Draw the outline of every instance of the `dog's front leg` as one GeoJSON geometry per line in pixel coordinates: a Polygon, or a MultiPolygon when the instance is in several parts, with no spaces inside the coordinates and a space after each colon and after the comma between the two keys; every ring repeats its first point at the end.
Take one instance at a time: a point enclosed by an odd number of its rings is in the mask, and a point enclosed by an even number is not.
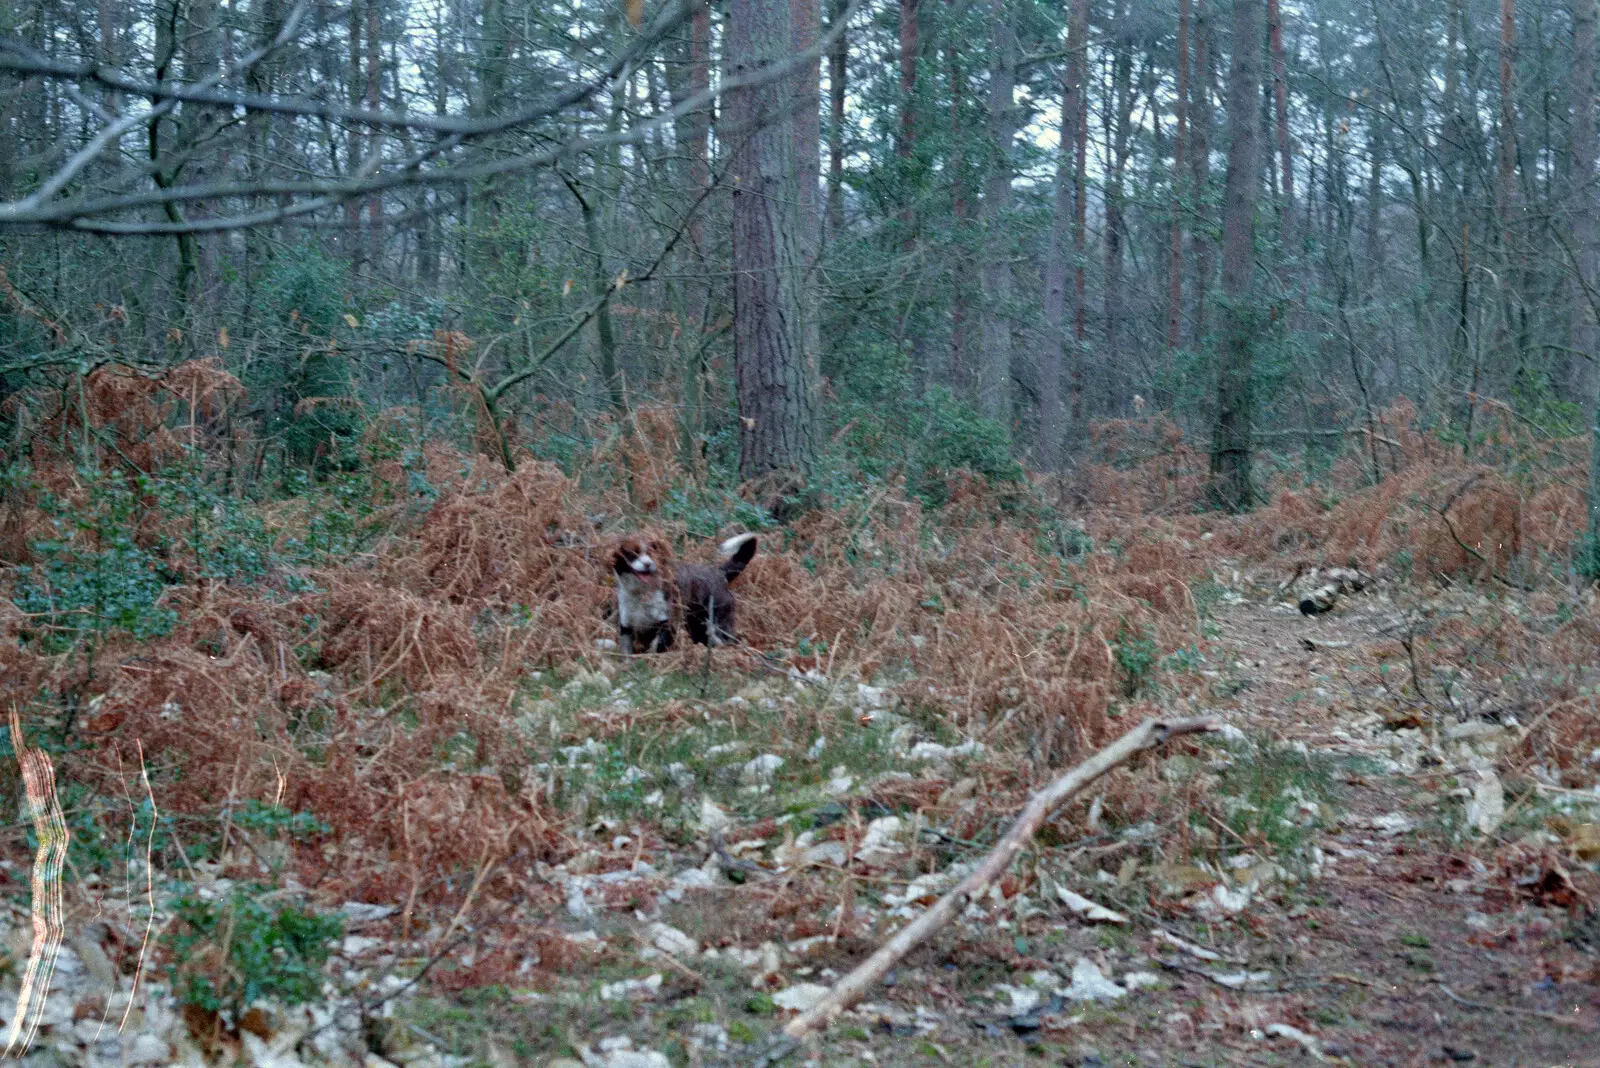
{"type": "Polygon", "coordinates": [[[620,651],[625,655],[630,655],[634,652],[633,643],[633,636],[631,628],[623,627],[619,629],[619,635],[618,646],[620,651]]]}

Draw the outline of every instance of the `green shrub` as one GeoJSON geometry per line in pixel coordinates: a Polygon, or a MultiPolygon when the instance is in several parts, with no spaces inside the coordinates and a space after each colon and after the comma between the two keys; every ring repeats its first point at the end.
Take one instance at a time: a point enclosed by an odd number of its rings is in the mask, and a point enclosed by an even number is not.
{"type": "Polygon", "coordinates": [[[184,1003],[212,1013],[224,1013],[236,1024],[245,1009],[260,998],[273,998],[287,1005],[301,1004],[319,995],[330,943],[342,935],[342,920],[331,916],[322,916],[291,903],[274,905],[263,886],[240,886],[223,902],[204,901],[192,896],[178,900],[174,926],[162,939],[172,955],[168,970],[174,990],[184,1003]]]}
{"type": "Polygon", "coordinates": [[[1160,656],[1160,648],[1153,633],[1146,627],[1135,630],[1123,622],[1119,627],[1113,646],[1113,655],[1123,678],[1124,694],[1129,698],[1137,697],[1151,681],[1160,656]]]}
{"type": "Polygon", "coordinates": [[[144,476],[129,480],[84,469],[78,473],[88,485],[88,506],[76,507],[42,492],[39,496],[40,509],[49,516],[54,535],[31,543],[35,562],[15,568],[11,600],[34,620],[26,636],[51,652],[61,652],[84,640],[98,642],[116,631],[141,639],[167,635],[177,620],[176,610],[160,603],[170,577],[162,560],[135,539],[142,499],[154,488],[144,476]]]}

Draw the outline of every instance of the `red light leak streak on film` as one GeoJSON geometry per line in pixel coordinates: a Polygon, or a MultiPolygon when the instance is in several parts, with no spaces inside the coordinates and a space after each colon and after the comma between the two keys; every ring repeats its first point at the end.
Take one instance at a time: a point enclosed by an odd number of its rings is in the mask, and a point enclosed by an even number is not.
{"type": "Polygon", "coordinates": [[[119,1026],[119,1033],[125,1028],[134,1005],[139,983],[145,965],[150,937],[152,933],[154,914],[153,879],[153,844],[154,832],[158,818],[158,813],[149,781],[141,740],[136,739],[139,755],[141,780],[145,788],[151,809],[151,821],[146,847],[147,911],[147,923],[137,962],[136,969],[127,1007],[119,1026]]]}
{"type": "Polygon", "coordinates": [[[23,776],[27,810],[38,841],[32,873],[32,911],[33,943],[18,995],[17,1006],[3,1055],[22,1056],[36,1037],[64,933],[62,874],[70,838],[56,792],[53,766],[43,750],[26,747],[16,707],[12,706],[10,718],[11,741],[23,776]]]}

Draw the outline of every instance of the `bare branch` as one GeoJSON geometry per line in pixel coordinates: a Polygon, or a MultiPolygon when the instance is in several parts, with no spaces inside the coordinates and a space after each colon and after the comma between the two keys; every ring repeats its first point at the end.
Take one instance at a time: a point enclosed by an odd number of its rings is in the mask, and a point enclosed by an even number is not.
{"type": "MultiPolygon", "coordinates": [[[[778,81],[827,51],[844,31],[861,0],[854,0],[812,47],[742,77],[729,78],[628,129],[572,138],[544,151],[455,166],[427,166],[445,154],[483,136],[546,118],[598,92],[602,82],[575,88],[551,101],[502,118],[469,121],[482,124],[455,131],[379,172],[380,162],[371,157],[357,174],[345,177],[289,181],[242,181],[179,185],[111,196],[70,198],[47,203],[38,191],[22,201],[0,204],[0,226],[40,226],[116,236],[151,236],[229,231],[304,218],[339,206],[349,200],[400,188],[461,184],[544,167],[595,150],[640,142],[657,130],[709,105],[729,91],[778,81]],[[104,216],[142,208],[247,197],[288,198],[288,202],[241,214],[164,221],[108,219],[104,216]]],[[[323,111],[360,121],[355,109],[307,101],[314,109],[302,112],[285,99],[277,111],[318,117],[323,111]]],[[[373,124],[430,129],[428,117],[369,112],[373,124]]],[[[682,1],[639,40],[658,41],[689,8],[682,1]]],[[[607,74],[625,72],[644,46],[637,43],[612,65],[607,74]]],[[[167,106],[184,94],[183,87],[169,86],[170,99],[157,107],[167,106]]],[[[138,121],[148,121],[154,112],[144,112],[138,121]]]]}
{"type": "MultiPolygon", "coordinates": [[[[10,204],[0,204],[0,223],[11,221],[13,216],[23,217],[36,210],[68,184],[79,172],[119,138],[134,128],[158,119],[176,107],[177,99],[170,99],[156,104],[142,112],[127,115],[111,123],[70,158],[31,195],[10,204]]],[[[288,42],[293,36],[309,5],[309,0],[299,0],[273,41],[246,56],[230,67],[215,72],[197,84],[198,90],[210,89],[227,77],[248,69],[288,42]]],[[[0,41],[0,56],[17,45],[0,41]]]]}
{"type": "MultiPolygon", "coordinates": [[[[680,0],[615,58],[600,76],[504,116],[469,118],[366,109],[302,96],[274,96],[218,88],[219,76],[189,85],[150,81],[93,60],[78,62],[53,59],[13,41],[0,41],[0,69],[76,82],[93,82],[113,90],[140,95],[170,105],[182,102],[418,131],[474,137],[505,131],[560,113],[585,101],[609,82],[623,75],[690,14],[690,5],[680,0]]],[[[259,61],[258,57],[242,64],[243,68],[259,61]]]]}
{"type": "Polygon", "coordinates": [[[1153,748],[1176,736],[1219,730],[1219,721],[1205,717],[1168,722],[1149,719],[1036,793],[1001,840],[971,873],[924,913],[897,934],[868,959],[839,981],[820,1002],[794,1019],[783,1030],[788,1037],[797,1039],[826,1025],[857,1000],[899,960],[948,922],[1006,872],[1052,811],[1100,777],[1145,749],[1153,748]]]}

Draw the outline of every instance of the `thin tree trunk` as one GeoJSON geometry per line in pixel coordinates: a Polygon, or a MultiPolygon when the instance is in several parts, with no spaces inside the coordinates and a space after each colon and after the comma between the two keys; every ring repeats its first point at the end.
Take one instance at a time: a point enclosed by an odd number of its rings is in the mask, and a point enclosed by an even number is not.
{"type": "Polygon", "coordinates": [[[1106,353],[1115,362],[1120,352],[1119,332],[1123,316],[1123,265],[1125,234],[1124,201],[1124,181],[1128,157],[1133,98],[1133,42],[1128,33],[1128,0],[1118,0],[1114,26],[1116,54],[1113,61],[1112,94],[1115,115],[1105,196],[1105,286],[1104,301],[1106,353]]]}
{"type": "MultiPolygon", "coordinates": [[[[725,96],[725,137],[730,146],[732,268],[734,296],[733,332],[740,430],[740,473],[745,479],[766,481],[768,492],[779,494],[796,486],[810,466],[814,452],[813,410],[802,337],[802,253],[799,246],[793,113],[796,78],[735,88],[725,96]]],[[[730,0],[726,44],[729,77],[742,78],[791,53],[794,38],[789,0],[730,0]]]]}
{"type": "Polygon", "coordinates": [[[1498,159],[1497,208],[1503,227],[1510,221],[1515,190],[1514,185],[1516,161],[1516,94],[1515,73],[1516,51],[1516,0],[1500,0],[1500,98],[1498,144],[1498,159]]]}
{"type": "Polygon", "coordinates": [[[949,381],[964,394],[973,386],[969,339],[970,305],[967,245],[970,234],[971,205],[970,170],[962,112],[966,91],[966,78],[957,43],[951,38],[945,46],[950,88],[950,131],[952,170],[951,189],[955,244],[954,258],[950,366],[948,370],[949,381]]]}
{"type": "MultiPolygon", "coordinates": [[[[366,103],[368,108],[374,111],[379,110],[381,77],[381,50],[382,46],[380,0],[366,0],[367,30],[367,64],[366,103]]],[[[382,267],[382,197],[375,193],[368,198],[368,259],[375,273],[382,267]]]]}
{"type": "MultiPolygon", "coordinates": [[[[1194,65],[1191,82],[1192,96],[1189,115],[1191,139],[1190,161],[1193,174],[1193,199],[1196,219],[1205,220],[1210,192],[1210,139],[1213,123],[1214,64],[1212,57],[1212,34],[1208,7],[1211,0],[1200,0],[1195,9],[1194,26],[1194,65]]],[[[1191,235],[1194,266],[1195,337],[1199,339],[1206,335],[1206,304],[1213,268],[1213,242],[1204,221],[1191,235]]]]}
{"type": "Polygon", "coordinates": [[[1188,137],[1189,47],[1191,0],[1180,0],[1176,52],[1175,129],[1171,178],[1171,212],[1166,321],[1166,345],[1169,355],[1180,347],[1182,340],[1182,322],[1184,227],[1185,150],[1188,137]]]}
{"type": "Polygon", "coordinates": [[[920,0],[898,0],[899,32],[898,63],[899,67],[900,115],[899,135],[896,145],[896,152],[904,169],[909,169],[916,152],[916,113],[915,98],[917,83],[917,63],[919,51],[919,30],[918,23],[920,0]]]}
{"type": "Polygon", "coordinates": [[[990,0],[993,49],[988,98],[988,166],[981,212],[984,237],[984,307],[982,311],[982,354],[979,368],[978,407],[981,414],[1009,428],[1012,345],[1009,310],[1012,294],[1012,275],[1008,217],[1012,196],[1011,156],[1017,120],[1014,96],[1017,45],[1006,0],[990,0]]]}
{"type": "Polygon", "coordinates": [[[1073,142],[1074,160],[1074,214],[1073,229],[1074,271],[1073,296],[1074,316],[1073,341],[1069,366],[1070,382],[1069,390],[1071,432],[1080,439],[1084,436],[1084,365],[1087,354],[1086,244],[1088,108],[1088,42],[1089,0],[1072,0],[1069,22],[1069,65],[1076,63],[1077,72],[1068,76],[1076,91],[1074,97],[1066,105],[1074,114],[1073,142]],[[1070,44],[1075,39],[1079,43],[1075,49],[1070,44]]]}
{"type": "Polygon", "coordinates": [[[1249,509],[1253,496],[1251,480],[1253,397],[1253,345],[1259,319],[1254,309],[1254,221],[1260,176],[1258,145],[1260,135],[1262,0],[1233,0],[1233,54],[1230,65],[1228,110],[1229,146],[1224,198],[1223,277],[1225,332],[1219,377],[1218,406],[1211,455],[1212,492],[1217,503],[1231,512],[1249,509]]]}
{"type": "MultiPolygon", "coordinates": [[[[818,262],[821,251],[823,212],[820,189],[821,163],[820,56],[803,64],[790,82],[794,99],[793,112],[797,192],[797,249],[804,267],[800,281],[801,333],[808,389],[816,390],[820,382],[821,332],[816,295],[818,262]]],[[[797,54],[813,48],[820,36],[820,0],[790,0],[792,47],[797,54]]]]}
{"type": "MultiPolygon", "coordinates": [[[[703,389],[705,347],[701,331],[710,318],[711,287],[707,277],[705,238],[705,205],[702,201],[686,225],[685,272],[685,310],[681,344],[682,363],[679,369],[683,401],[679,426],[681,459],[687,469],[698,472],[701,465],[703,389]]],[[[674,107],[704,91],[709,85],[710,51],[710,9],[708,0],[700,0],[692,7],[685,37],[678,37],[673,56],[677,60],[668,66],[667,89],[674,107]]],[[[694,205],[711,179],[708,155],[711,109],[702,106],[685,114],[675,123],[674,132],[683,161],[681,179],[685,204],[694,205]]]]}
{"type": "Polygon", "coordinates": [[[1039,371],[1040,417],[1039,463],[1046,470],[1056,470],[1060,467],[1064,428],[1061,383],[1063,360],[1070,344],[1067,333],[1066,300],[1069,248],[1075,217],[1073,201],[1076,177],[1076,148],[1083,70],[1082,54],[1086,43],[1080,35],[1084,25],[1075,17],[1069,19],[1068,54],[1063,76],[1061,118],[1056,174],[1054,178],[1052,223],[1046,255],[1043,317],[1045,336],[1039,371]]]}
{"type": "Polygon", "coordinates": [[[1273,70],[1272,83],[1277,154],[1281,173],[1281,239],[1284,251],[1291,259],[1295,257],[1294,238],[1295,192],[1289,121],[1286,63],[1280,6],[1279,0],[1268,0],[1268,31],[1273,70]]]}
{"type": "MultiPolygon", "coordinates": [[[[829,61],[830,115],[829,131],[828,230],[830,239],[841,233],[844,227],[843,189],[844,125],[847,84],[848,34],[840,34],[830,50],[829,61]]],[[[835,21],[844,17],[848,0],[832,0],[831,19],[835,21]]]]}
{"type": "Polygon", "coordinates": [[[1587,497],[1587,532],[1578,564],[1578,572],[1592,579],[1600,576],[1600,398],[1592,398],[1595,377],[1587,368],[1588,360],[1600,356],[1600,333],[1592,294],[1600,279],[1600,252],[1593,212],[1596,156],[1595,97],[1597,0],[1573,0],[1572,15],[1574,30],[1573,61],[1571,71],[1571,225],[1577,260],[1570,288],[1573,311],[1572,346],[1579,358],[1571,360],[1573,384],[1582,391],[1572,395],[1591,399],[1592,452],[1587,497]]]}
{"type": "MultiPolygon", "coordinates": [[[[349,64],[347,79],[347,96],[350,107],[361,107],[365,83],[362,60],[364,54],[362,44],[364,25],[360,3],[351,2],[348,9],[349,64]]],[[[351,198],[345,202],[344,209],[346,228],[344,243],[348,250],[349,265],[353,275],[360,270],[366,250],[361,229],[361,203],[357,198],[351,198]]],[[[362,156],[362,137],[360,124],[351,122],[346,124],[346,174],[353,177],[359,168],[362,156]]]]}

